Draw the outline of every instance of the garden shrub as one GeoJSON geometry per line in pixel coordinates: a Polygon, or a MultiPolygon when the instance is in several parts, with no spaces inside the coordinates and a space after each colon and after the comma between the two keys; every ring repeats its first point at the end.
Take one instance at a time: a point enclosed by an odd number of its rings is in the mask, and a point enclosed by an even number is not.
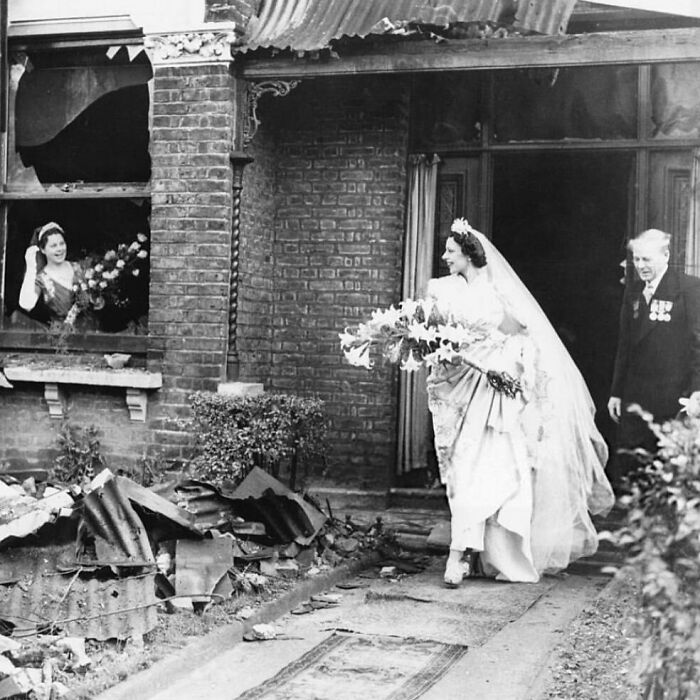
{"type": "Polygon", "coordinates": [[[288,462],[290,469],[290,487],[294,489],[298,462],[306,462],[315,457],[322,458],[325,450],[325,438],[327,423],[322,400],[283,394],[266,394],[244,397],[233,397],[207,392],[196,392],[190,398],[196,442],[196,451],[192,462],[193,470],[198,478],[220,485],[234,486],[241,482],[255,465],[277,476],[282,462],[288,462]]]}
{"type": "Polygon", "coordinates": [[[641,468],[631,488],[631,494],[620,499],[628,508],[626,525],[614,535],[614,540],[628,549],[624,570],[633,572],[641,583],[641,604],[638,625],[643,641],[643,651],[640,659],[644,700],[674,700],[700,698],[700,392],[692,396],[686,407],[686,415],[659,425],[652,424],[650,415],[645,417],[659,439],[660,447],[657,454],[640,453],[641,468]]]}
{"type": "Polygon", "coordinates": [[[93,425],[84,428],[65,422],[61,425],[58,437],[59,453],[54,461],[53,474],[56,479],[65,483],[81,485],[89,481],[106,466],[101,450],[100,442],[98,438],[99,430],[93,425]]]}

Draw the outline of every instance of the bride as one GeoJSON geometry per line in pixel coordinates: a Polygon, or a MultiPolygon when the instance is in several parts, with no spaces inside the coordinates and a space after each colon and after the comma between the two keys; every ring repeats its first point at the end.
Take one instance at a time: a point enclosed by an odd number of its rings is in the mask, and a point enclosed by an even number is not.
{"type": "Polygon", "coordinates": [[[576,559],[596,552],[598,539],[589,515],[610,509],[615,499],[604,471],[608,450],[593,421],[594,407],[585,382],[541,308],[494,245],[462,219],[456,219],[443,256],[451,274],[428,282],[428,295],[441,315],[456,323],[485,324],[500,342],[475,348],[469,364],[434,366],[428,378],[428,392],[441,478],[446,487],[451,514],[451,546],[444,576],[445,585],[455,586],[472,571],[474,553],[478,552],[483,572],[500,580],[536,582],[542,573],[560,570],[576,559]],[[485,373],[471,365],[510,374],[521,382],[522,390],[513,398],[495,389],[485,373]]]}

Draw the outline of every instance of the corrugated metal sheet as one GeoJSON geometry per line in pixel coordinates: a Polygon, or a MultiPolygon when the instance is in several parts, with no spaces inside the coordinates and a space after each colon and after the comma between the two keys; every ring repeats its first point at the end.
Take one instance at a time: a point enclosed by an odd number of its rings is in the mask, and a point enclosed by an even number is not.
{"type": "Polygon", "coordinates": [[[199,540],[178,540],[176,548],[176,562],[175,587],[177,595],[190,596],[194,602],[210,602],[208,597],[199,597],[195,594],[202,594],[206,596],[220,587],[220,593],[224,598],[231,594],[232,589],[228,574],[229,569],[233,566],[233,542],[231,538],[224,536],[218,538],[199,540]]]}
{"type": "Polygon", "coordinates": [[[561,34],[565,33],[570,18],[577,0],[548,0],[526,1],[520,0],[516,14],[516,27],[548,35],[561,34]]]}
{"type": "Polygon", "coordinates": [[[96,558],[102,563],[111,562],[123,566],[138,566],[155,563],[154,557],[145,527],[131,505],[127,497],[120,488],[118,480],[110,477],[104,484],[87,495],[81,505],[81,512],[88,529],[95,537],[96,558]]]}
{"type": "Polygon", "coordinates": [[[178,505],[193,516],[195,526],[203,531],[212,528],[216,528],[228,523],[235,515],[233,501],[223,496],[213,485],[193,480],[177,483],[173,490],[178,505]]]}
{"type": "Polygon", "coordinates": [[[39,499],[27,495],[0,481],[0,550],[14,541],[23,539],[30,535],[38,533],[41,528],[55,522],[60,517],[67,517],[71,515],[73,507],[73,499],[69,492],[52,489],[50,493],[43,498],[39,499]]]}
{"type": "Polygon", "coordinates": [[[299,495],[293,492],[260,468],[255,467],[230,496],[236,503],[238,514],[248,520],[262,522],[269,536],[279,543],[286,543],[294,541],[301,545],[309,545],[327,519],[326,515],[299,495]]]}
{"type": "Polygon", "coordinates": [[[386,27],[396,23],[411,22],[428,25],[445,26],[456,23],[483,22],[497,22],[503,17],[517,14],[519,29],[541,33],[557,33],[565,28],[576,0],[476,0],[469,2],[462,0],[277,0],[264,2],[258,15],[250,19],[240,52],[262,48],[290,49],[297,52],[313,51],[328,47],[331,41],[344,37],[365,37],[371,34],[386,33],[386,27]]]}
{"type": "Polygon", "coordinates": [[[18,581],[13,585],[0,585],[0,617],[14,624],[17,636],[53,626],[71,635],[103,640],[113,638],[123,639],[152,630],[157,624],[155,585],[155,573],[119,579],[105,579],[81,573],[79,569],[67,567],[66,563],[75,560],[75,545],[13,548],[4,552],[0,566],[0,580],[18,581]]]}

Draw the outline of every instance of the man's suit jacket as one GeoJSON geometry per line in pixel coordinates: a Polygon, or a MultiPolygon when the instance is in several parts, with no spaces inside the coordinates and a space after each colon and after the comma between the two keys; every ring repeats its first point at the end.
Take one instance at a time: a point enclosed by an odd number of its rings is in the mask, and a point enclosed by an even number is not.
{"type": "Polygon", "coordinates": [[[611,395],[622,398],[623,404],[638,403],[643,409],[652,413],[658,422],[676,416],[680,408],[678,399],[700,389],[700,279],[670,269],[665,272],[648,306],[642,294],[644,285],[640,280],[630,284],[625,293],[621,310],[619,339],[611,395]]]}

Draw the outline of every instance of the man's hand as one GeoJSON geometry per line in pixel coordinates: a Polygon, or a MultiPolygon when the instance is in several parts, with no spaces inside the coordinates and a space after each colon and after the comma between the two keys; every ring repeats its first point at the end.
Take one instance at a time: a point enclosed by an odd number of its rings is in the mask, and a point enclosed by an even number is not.
{"type": "Polygon", "coordinates": [[[621,399],[618,397],[610,397],[607,406],[609,414],[611,418],[615,423],[619,423],[621,412],[621,399]]]}

